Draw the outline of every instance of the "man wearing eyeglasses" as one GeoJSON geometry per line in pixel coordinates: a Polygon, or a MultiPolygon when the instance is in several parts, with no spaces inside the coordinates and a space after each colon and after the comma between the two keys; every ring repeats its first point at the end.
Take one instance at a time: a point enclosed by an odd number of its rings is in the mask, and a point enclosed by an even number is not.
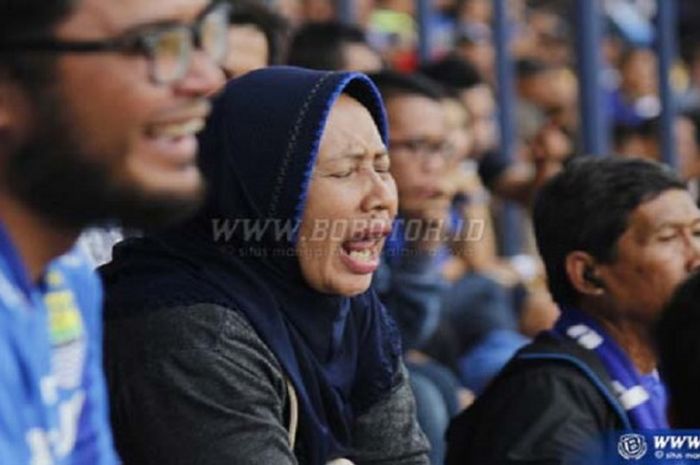
{"type": "Polygon", "coordinates": [[[443,439],[449,417],[457,413],[458,383],[445,368],[420,353],[429,339],[434,335],[440,321],[440,301],[445,285],[440,272],[451,205],[453,191],[448,174],[454,167],[455,152],[448,142],[448,127],[441,101],[442,91],[432,81],[417,75],[403,75],[389,70],[371,75],[385,101],[391,137],[389,143],[392,174],[397,184],[400,217],[385,248],[382,264],[375,274],[373,284],[381,299],[397,322],[401,335],[414,394],[416,398],[418,419],[431,444],[430,463],[443,463],[444,453],[443,439]]]}
{"type": "MultiPolygon", "coordinates": [[[[372,76],[380,89],[385,101],[391,134],[390,147],[392,164],[391,171],[397,184],[401,214],[407,219],[420,220],[429,225],[446,219],[450,209],[451,195],[450,186],[445,182],[455,151],[448,140],[448,127],[444,111],[440,99],[444,96],[440,87],[432,81],[419,75],[406,76],[392,71],[383,71],[372,76]]],[[[438,244],[422,244],[421,247],[434,248],[438,244]]]]}
{"type": "MultiPolygon", "coordinates": [[[[404,347],[408,349],[418,348],[428,337],[437,324],[439,305],[439,296],[442,286],[436,254],[444,244],[443,236],[449,216],[452,198],[451,186],[447,182],[453,151],[449,145],[447,123],[441,103],[442,92],[433,82],[418,75],[404,75],[389,70],[370,75],[384,97],[391,136],[389,147],[391,158],[391,173],[397,184],[400,217],[385,248],[385,262],[395,282],[414,283],[410,286],[397,286],[385,294],[379,289],[380,297],[386,297],[385,303],[396,319],[402,332],[404,347]],[[400,294],[404,297],[392,296],[395,292],[400,294]],[[393,299],[402,302],[394,304],[393,299]],[[409,306],[406,302],[415,303],[409,306]]],[[[375,284],[382,284],[381,271],[375,278],[375,284]]]]}
{"type": "Polygon", "coordinates": [[[68,252],[83,227],[114,220],[127,227],[147,228],[161,225],[193,212],[199,203],[204,187],[196,166],[196,134],[202,127],[210,107],[205,97],[222,84],[218,66],[226,51],[227,10],[203,0],[0,0],[0,380],[0,463],[11,465],[109,465],[117,463],[109,430],[101,358],[101,287],[79,253],[68,252]]]}

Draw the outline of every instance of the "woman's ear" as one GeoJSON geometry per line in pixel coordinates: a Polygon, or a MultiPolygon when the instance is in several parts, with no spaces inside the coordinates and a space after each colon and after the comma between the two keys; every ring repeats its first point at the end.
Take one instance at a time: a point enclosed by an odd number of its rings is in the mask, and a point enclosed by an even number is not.
{"type": "Polygon", "coordinates": [[[596,260],[588,253],[581,251],[574,251],[567,255],[565,262],[565,267],[567,275],[569,281],[576,291],[583,295],[592,296],[601,296],[605,291],[605,285],[601,278],[596,274],[596,260]]]}

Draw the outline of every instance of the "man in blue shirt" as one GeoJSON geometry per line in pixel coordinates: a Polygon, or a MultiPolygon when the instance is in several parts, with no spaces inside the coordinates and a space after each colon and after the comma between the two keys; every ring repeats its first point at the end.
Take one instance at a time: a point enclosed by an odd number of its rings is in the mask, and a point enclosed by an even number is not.
{"type": "Polygon", "coordinates": [[[116,219],[123,227],[150,228],[190,213],[198,206],[204,188],[196,164],[196,133],[202,127],[209,109],[207,98],[223,81],[217,65],[225,55],[228,11],[205,0],[1,0],[0,9],[0,380],[0,465],[111,465],[117,462],[108,425],[105,387],[101,365],[101,287],[81,254],[69,251],[83,227],[116,219]]]}

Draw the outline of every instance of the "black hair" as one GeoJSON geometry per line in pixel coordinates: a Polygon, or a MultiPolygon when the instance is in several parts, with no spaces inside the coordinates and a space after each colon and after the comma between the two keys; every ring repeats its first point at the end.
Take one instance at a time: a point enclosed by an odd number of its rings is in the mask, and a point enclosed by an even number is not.
{"type": "Polygon", "coordinates": [[[54,29],[58,23],[76,8],[80,0],[0,0],[0,77],[12,80],[24,86],[33,88],[45,85],[50,79],[53,60],[46,56],[29,55],[13,50],[11,44],[16,41],[28,38],[42,38],[51,37],[54,29]]]}
{"type": "Polygon", "coordinates": [[[421,72],[425,75],[445,86],[459,91],[468,90],[477,86],[485,83],[485,81],[476,67],[470,62],[460,57],[454,55],[450,55],[439,61],[428,64],[421,68],[421,72]]]}
{"type": "Polygon", "coordinates": [[[554,69],[552,65],[542,60],[535,58],[521,58],[516,61],[515,65],[516,75],[518,79],[529,79],[546,73],[554,69]]]}
{"type": "Polygon", "coordinates": [[[700,135],[700,108],[690,108],[680,113],[679,115],[688,119],[693,125],[697,134],[700,135]]]}
{"type": "Polygon", "coordinates": [[[459,26],[454,40],[456,47],[462,47],[483,44],[490,44],[492,40],[492,34],[491,29],[489,26],[479,23],[466,23],[459,26]]]}
{"type": "Polygon", "coordinates": [[[622,145],[629,139],[635,137],[641,137],[647,139],[657,137],[659,129],[660,121],[659,117],[645,119],[637,124],[623,123],[615,123],[613,130],[613,142],[616,147],[622,145]]]}
{"type": "Polygon", "coordinates": [[[284,63],[282,42],[286,35],[289,27],[287,21],[281,16],[272,11],[269,7],[255,0],[227,0],[232,5],[231,14],[229,20],[232,25],[252,25],[261,31],[265,36],[268,48],[268,65],[275,65],[284,63]]]}
{"type": "Polygon", "coordinates": [[[664,310],[655,329],[655,333],[659,359],[659,369],[668,388],[672,410],[672,427],[692,429],[700,427],[700,401],[697,396],[697,388],[700,384],[700,373],[697,369],[700,364],[700,302],[700,273],[696,271],[678,288],[664,310]]]}
{"type": "Polygon", "coordinates": [[[536,241],[546,269],[549,288],[555,301],[561,305],[577,305],[578,295],[568,278],[565,266],[566,257],[573,251],[585,251],[601,263],[610,263],[616,258],[616,243],[628,226],[629,217],[638,206],[657,197],[664,192],[673,189],[685,189],[684,184],[671,169],[660,164],[638,159],[587,156],[575,159],[568,164],[565,169],[546,183],[536,197],[533,213],[536,241]]]}
{"type": "Polygon", "coordinates": [[[349,44],[363,44],[369,46],[363,31],[356,26],[334,21],[326,22],[312,22],[301,27],[296,33],[292,39],[288,54],[287,64],[294,66],[323,70],[340,70],[345,67],[343,47],[349,44]]]}
{"type": "Polygon", "coordinates": [[[439,101],[448,95],[440,85],[429,78],[420,74],[405,74],[394,71],[387,70],[376,73],[368,74],[380,91],[385,101],[390,98],[401,96],[416,95],[439,101]]]}
{"type": "Polygon", "coordinates": [[[645,46],[629,46],[625,47],[620,56],[618,66],[621,70],[629,64],[629,63],[638,53],[649,52],[653,54],[655,53],[653,49],[649,47],[645,46]]]}
{"type": "Polygon", "coordinates": [[[44,37],[49,36],[52,29],[75,8],[79,0],[0,0],[0,44],[7,43],[18,39],[30,37],[44,37]]]}

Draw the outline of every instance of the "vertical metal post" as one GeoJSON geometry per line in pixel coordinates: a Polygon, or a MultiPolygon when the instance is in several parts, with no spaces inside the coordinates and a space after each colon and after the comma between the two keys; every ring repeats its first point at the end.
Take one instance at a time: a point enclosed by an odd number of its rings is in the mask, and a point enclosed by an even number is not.
{"type": "MultiPolygon", "coordinates": [[[[516,144],[516,134],[514,117],[516,109],[514,75],[514,66],[510,54],[511,33],[512,29],[509,19],[507,8],[508,0],[493,0],[493,24],[496,55],[498,116],[500,132],[500,156],[509,161],[513,161],[516,144]]],[[[501,217],[501,249],[504,255],[509,256],[518,254],[522,248],[521,236],[522,224],[520,210],[513,204],[505,204],[501,217]]]]}
{"type": "Polygon", "coordinates": [[[336,8],[338,19],[342,22],[346,24],[352,24],[356,23],[357,17],[356,19],[357,14],[355,0],[336,0],[336,8]]]}
{"type": "Polygon", "coordinates": [[[497,97],[499,113],[498,114],[500,130],[500,151],[503,157],[512,160],[515,146],[515,124],[513,116],[515,112],[514,66],[510,54],[510,33],[511,29],[508,18],[507,9],[507,0],[494,0],[494,35],[496,55],[497,79],[497,97]]]}
{"type": "Polygon", "coordinates": [[[659,88],[659,95],[661,99],[662,109],[660,117],[660,123],[661,153],[663,161],[674,168],[678,168],[677,151],[674,130],[674,123],[676,115],[673,92],[669,75],[677,55],[676,31],[678,18],[677,13],[677,0],[657,0],[656,33],[656,49],[658,60],[659,88]]]}
{"type": "Polygon", "coordinates": [[[576,0],[575,4],[576,12],[576,46],[578,66],[578,71],[580,78],[579,92],[580,102],[580,114],[583,148],[584,154],[601,155],[606,155],[609,149],[608,140],[607,116],[603,100],[603,92],[601,86],[602,63],[601,50],[601,13],[600,0],[576,0]]]}
{"type": "Polygon", "coordinates": [[[418,25],[418,35],[419,41],[418,48],[420,63],[426,63],[431,59],[432,47],[430,31],[430,24],[432,16],[432,0],[415,0],[416,4],[416,13],[418,25]]]}

